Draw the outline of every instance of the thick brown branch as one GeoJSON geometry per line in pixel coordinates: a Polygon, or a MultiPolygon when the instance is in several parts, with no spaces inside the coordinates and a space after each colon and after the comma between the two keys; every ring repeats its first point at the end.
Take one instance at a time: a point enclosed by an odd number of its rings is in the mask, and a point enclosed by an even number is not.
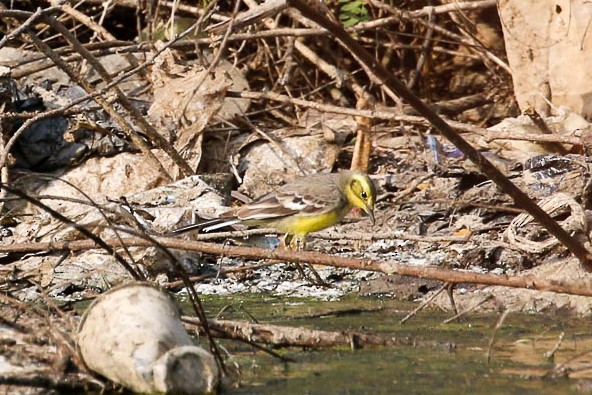
{"type": "MultiPolygon", "coordinates": [[[[360,259],[337,256],[313,252],[298,252],[250,247],[238,247],[219,244],[180,240],[169,238],[155,238],[159,243],[168,248],[201,252],[232,257],[254,259],[269,259],[287,262],[306,263],[359,270],[373,271],[391,274],[396,274],[453,283],[465,283],[502,286],[585,296],[592,296],[592,287],[576,284],[568,284],[536,277],[531,275],[519,275],[515,276],[478,273],[430,266],[413,266],[368,259],[360,259]]],[[[19,252],[62,251],[62,250],[77,251],[97,248],[96,244],[90,241],[85,241],[46,243],[28,243],[0,246],[0,253],[19,252]]],[[[134,237],[124,239],[127,246],[154,246],[150,241],[134,237]]],[[[118,248],[120,244],[119,239],[104,240],[107,245],[118,248]]]]}
{"type": "MultiPolygon", "coordinates": [[[[316,330],[307,328],[264,324],[257,324],[240,321],[209,319],[210,328],[221,337],[240,340],[245,339],[256,342],[282,347],[325,347],[348,346],[354,349],[370,346],[385,346],[403,343],[392,336],[385,336],[349,331],[332,331],[316,330]]],[[[182,317],[183,321],[194,326],[201,326],[198,320],[191,317],[182,317]]]]}

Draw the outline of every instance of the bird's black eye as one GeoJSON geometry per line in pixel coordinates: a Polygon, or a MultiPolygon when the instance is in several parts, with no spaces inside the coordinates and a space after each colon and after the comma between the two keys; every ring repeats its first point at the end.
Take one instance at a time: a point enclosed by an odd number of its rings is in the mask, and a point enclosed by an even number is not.
{"type": "Polygon", "coordinates": [[[361,193],[361,197],[364,199],[367,199],[368,197],[368,195],[366,191],[362,191],[361,193]]]}

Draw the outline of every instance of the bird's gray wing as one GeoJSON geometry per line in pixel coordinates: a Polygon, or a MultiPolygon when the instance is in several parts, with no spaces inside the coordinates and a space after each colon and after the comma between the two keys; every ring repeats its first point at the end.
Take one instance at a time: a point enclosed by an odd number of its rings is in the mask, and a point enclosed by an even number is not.
{"type": "Polygon", "coordinates": [[[279,218],[295,214],[299,211],[298,207],[284,206],[277,198],[275,191],[241,207],[234,212],[235,217],[243,221],[254,220],[261,220],[279,218]]]}
{"type": "Polygon", "coordinates": [[[346,201],[341,189],[337,182],[339,180],[331,174],[318,174],[320,175],[310,176],[297,182],[282,187],[276,191],[276,198],[283,206],[298,210],[301,215],[315,215],[324,213],[342,205],[346,201]]]}
{"type": "Polygon", "coordinates": [[[332,174],[319,174],[306,177],[287,184],[268,194],[242,207],[235,212],[236,217],[242,220],[261,220],[279,218],[295,214],[310,215],[320,214],[331,210],[338,205],[344,204],[345,198],[338,184],[339,179],[332,174]]]}

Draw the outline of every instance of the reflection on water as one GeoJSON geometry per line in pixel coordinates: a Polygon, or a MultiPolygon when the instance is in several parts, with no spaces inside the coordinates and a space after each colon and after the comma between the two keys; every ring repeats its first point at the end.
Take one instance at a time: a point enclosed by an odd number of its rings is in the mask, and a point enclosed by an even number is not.
{"type": "Polygon", "coordinates": [[[499,314],[467,316],[461,323],[441,324],[449,315],[438,310],[425,310],[402,326],[399,321],[416,306],[410,303],[372,298],[352,298],[337,302],[241,295],[219,297],[208,296],[204,301],[211,317],[223,309],[221,318],[249,320],[250,315],[261,323],[270,323],[336,331],[345,330],[367,331],[396,336],[405,346],[365,349],[353,351],[348,349],[314,350],[289,349],[279,351],[298,362],[285,364],[267,355],[235,342],[223,342],[241,367],[242,387],[235,389],[225,389],[224,394],[519,394],[551,394],[592,393],[592,337],[588,320],[567,317],[509,314],[503,325],[496,333],[492,350],[488,349],[499,314]],[[356,308],[369,311],[343,315],[319,314],[356,308]],[[569,371],[569,379],[561,374],[569,371]],[[488,350],[492,361],[487,361],[488,350]]]}

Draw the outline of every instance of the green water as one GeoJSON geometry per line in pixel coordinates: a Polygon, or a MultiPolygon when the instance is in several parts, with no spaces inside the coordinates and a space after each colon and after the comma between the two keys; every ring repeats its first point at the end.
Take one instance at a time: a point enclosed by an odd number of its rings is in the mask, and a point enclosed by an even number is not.
{"type": "MultiPolygon", "coordinates": [[[[573,375],[579,378],[543,378],[555,365],[592,348],[592,334],[588,320],[554,316],[510,314],[496,334],[490,361],[486,358],[490,340],[499,315],[467,315],[461,323],[441,324],[450,315],[435,309],[423,311],[402,326],[399,322],[416,304],[373,298],[352,298],[336,302],[324,302],[294,298],[277,298],[242,295],[236,295],[229,297],[205,297],[204,302],[210,316],[220,314],[221,319],[256,320],[260,322],[336,331],[347,330],[368,331],[397,337],[403,345],[370,348],[353,351],[347,348],[307,350],[296,348],[275,350],[297,362],[286,363],[245,345],[226,341],[222,343],[233,355],[232,361],[239,364],[241,372],[241,386],[224,389],[223,394],[478,394],[575,394],[592,392],[579,390],[592,375],[586,371],[573,375]],[[381,310],[354,314],[318,316],[333,311],[340,311],[353,308],[381,310]],[[553,349],[562,333],[563,339],[553,359],[546,358],[545,353],[553,349]]],[[[592,364],[592,355],[583,355],[569,366],[577,368],[592,364]]]]}

